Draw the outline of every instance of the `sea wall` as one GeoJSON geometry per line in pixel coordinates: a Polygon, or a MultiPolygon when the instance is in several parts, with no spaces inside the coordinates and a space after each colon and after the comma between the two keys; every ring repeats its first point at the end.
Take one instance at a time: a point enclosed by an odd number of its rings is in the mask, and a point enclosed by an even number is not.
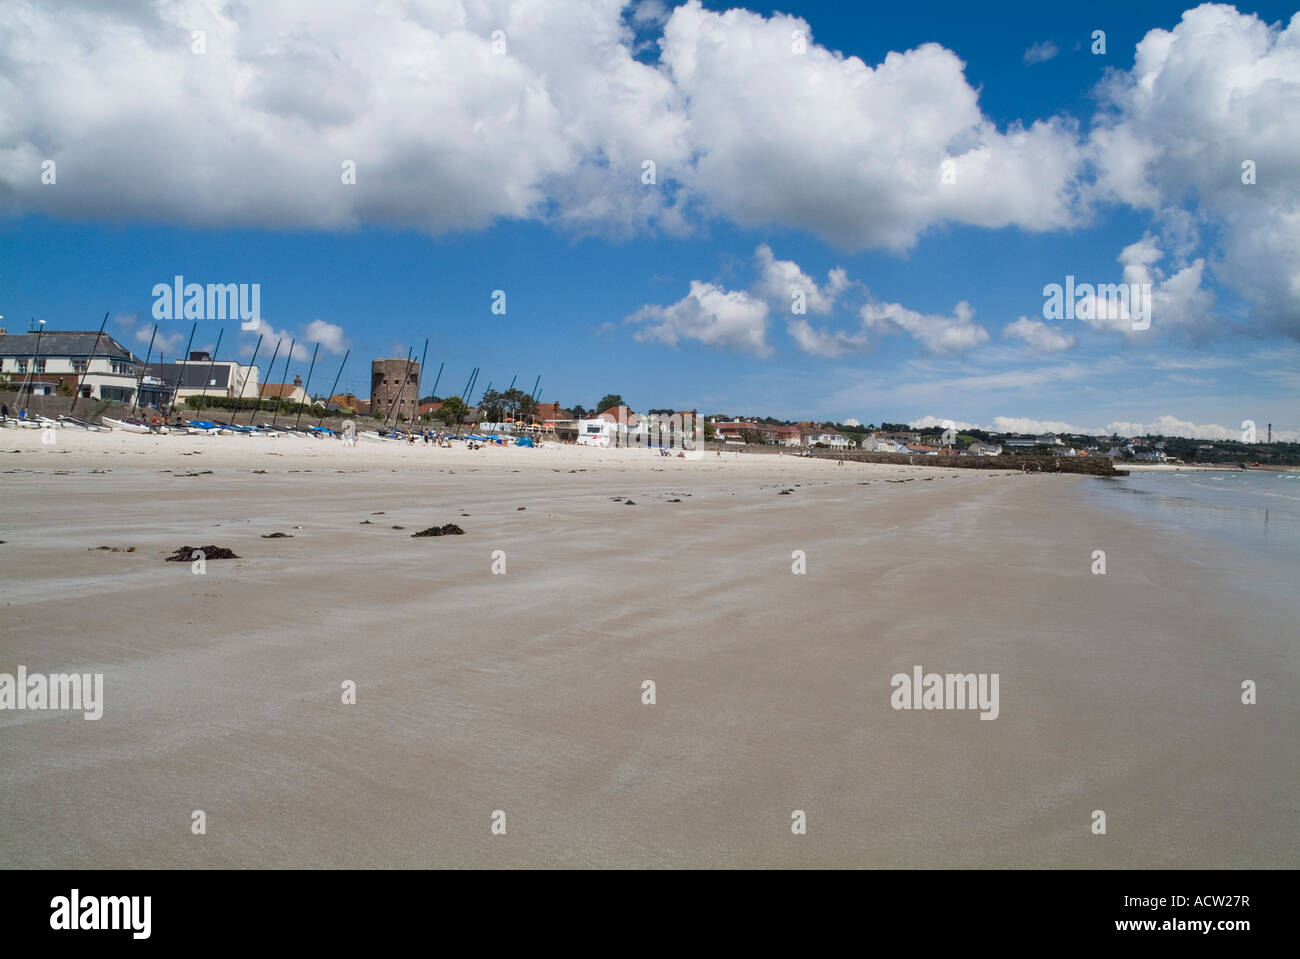
{"type": "Polygon", "coordinates": [[[1111,458],[1100,456],[1085,456],[1063,457],[1034,455],[990,456],[934,455],[897,453],[875,453],[846,451],[842,454],[833,451],[815,450],[817,458],[843,459],[860,462],[886,463],[961,469],[1007,470],[1038,472],[1054,472],[1114,476],[1128,475],[1128,471],[1115,469],[1111,458]]]}

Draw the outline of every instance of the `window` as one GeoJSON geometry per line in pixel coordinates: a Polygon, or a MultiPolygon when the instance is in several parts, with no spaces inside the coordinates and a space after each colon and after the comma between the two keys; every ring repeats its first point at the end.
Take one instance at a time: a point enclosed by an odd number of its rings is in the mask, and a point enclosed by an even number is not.
{"type": "Polygon", "coordinates": [[[22,373],[26,373],[27,369],[28,361],[24,359],[16,359],[17,368],[17,372],[22,373]]]}
{"type": "Polygon", "coordinates": [[[85,372],[87,366],[87,362],[83,360],[73,360],[73,369],[75,373],[81,373],[85,372]]]}
{"type": "Polygon", "coordinates": [[[81,387],[81,394],[82,398],[92,398],[92,391],[93,387],[89,385],[81,387]]]}
{"type": "Polygon", "coordinates": [[[46,360],[43,358],[35,360],[34,372],[39,373],[44,373],[46,370],[46,360]]]}

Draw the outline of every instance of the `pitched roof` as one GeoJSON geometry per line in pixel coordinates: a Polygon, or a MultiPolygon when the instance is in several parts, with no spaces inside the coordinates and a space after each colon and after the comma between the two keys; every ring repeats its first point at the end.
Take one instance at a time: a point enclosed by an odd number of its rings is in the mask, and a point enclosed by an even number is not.
{"type": "Polygon", "coordinates": [[[300,390],[301,386],[297,384],[268,384],[261,384],[260,395],[266,397],[286,398],[292,396],[295,390],[300,390]]]}
{"type": "Polygon", "coordinates": [[[332,405],[340,409],[346,409],[359,410],[361,401],[352,393],[330,395],[327,401],[327,406],[332,405]]]}
{"type": "Polygon", "coordinates": [[[562,409],[557,401],[550,403],[540,403],[536,405],[533,414],[537,419],[544,420],[572,419],[572,412],[562,409]]]}
{"type": "Polygon", "coordinates": [[[596,418],[602,418],[612,422],[623,422],[629,425],[635,425],[638,416],[625,406],[611,407],[599,412],[596,418]]]}
{"type": "Polygon", "coordinates": [[[133,354],[107,333],[101,334],[96,347],[97,331],[49,331],[41,333],[0,334],[0,356],[31,357],[36,351],[38,335],[40,356],[89,357],[92,353],[96,356],[137,361],[133,354]]]}

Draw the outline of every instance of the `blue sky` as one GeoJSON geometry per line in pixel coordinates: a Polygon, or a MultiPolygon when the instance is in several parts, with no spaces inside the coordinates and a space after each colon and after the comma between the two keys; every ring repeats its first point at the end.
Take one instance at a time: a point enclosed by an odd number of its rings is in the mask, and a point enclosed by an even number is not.
{"type": "MultiPolygon", "coordinates": [[[[441,395],[460,390],[473,366],[482,366],[478,389],[542,377],[542,400],[589,405],[615,391],[637,409],[667,406],[793,418],[924,423],[927,417],[991,427],[1158,428],[1187,435],[1236,435],[1247,418],[1287,435],[1300,428],[1300,49],[1300,29],[1284,4],[1190,9],[1184,4],[1094,4],[1068,9],[1032,4],[756,5],[752,7],[497,2],[413,4],[391,23],[352,6],[284,3],[215,19],[199,5],[55,12],[19,2],[0,17],[0,187],[0,310],[5,328],[94,329],[108,310],[113,333],[143,356],[157,282],[260,283],[263,330],[287,336],[325,330],[312,392],[326,390],[350,347],[340,389],[367,395],[369,359],[430,347],[425,392],[442,362],[441,395]],[[1045,319],[1043,288],[1073,275],[1081,283],[1150,282],[1154,299],[1150,330],[1132,333],[1123,322],[1045,319]],[[357,184],[340,183],[340,159],[355,159],[357,184]],[[506,292],[506,315],[491,313],[493,290],[506,292]],[[656,159],[656,183],[642,183],[643,160],[656,159]],[[1255,162],[1257,183],[1242,184],[1242,160],[1255,162]],[[807,313],[791,313],[793,289],[806,295],[807,313]],[[56,162],[56,183],[40,182],[45,160],[56,162]],[[1096,29],[1105,30],[1106,54],[1091,52],[1096,29]]],[[[247,358],[257,337],[227,323],[221,353],[247,358]]],[[[161,322],[170,356],[183,349],[189,322],[161,322]]],[[[215,344],[219,321],[203,320],[195,347],[215,344]]],[[[306,377],[310,350],[301,348],[289,371],[306,377]]]]}

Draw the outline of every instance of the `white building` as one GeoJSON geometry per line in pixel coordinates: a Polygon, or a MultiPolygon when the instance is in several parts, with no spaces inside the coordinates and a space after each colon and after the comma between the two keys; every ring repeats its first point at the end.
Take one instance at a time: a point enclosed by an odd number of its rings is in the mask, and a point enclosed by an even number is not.
{"type": "Polygon", "coordinates": [[[49,395],[61,392],[70,395],[79,390],[82,398],[133,403],[141,370],[137,358],[111,336],[93,331],[77,331],[10,334],[0,331],[0,373],[18,390],[26,389],[37,395],[49,395]]]}
{"type": "MultiPolygon", "coordinates": [[[[175,389],[178,404],[191,396],[212,396],[256,399],[259,394],[259,372],[257,366],[246,366],[234,361],[213,361],[208,352],[192,351],[188,361],[173,363],[149,363],[147,373],[175,389]]],[[[306,402],[304,392],[297,402],[306,402]]]]}
{"type": "Polygon", "coordinates": [[[816,429],[804,433],[803,441],[805,446],[813,447],[820,443],[832,449],[847,449],[853,444],[848,436],[832,430],[816,429]]]}
{"type": "Polygon", "coordinates": [[[585,446],[606,447],[611,447],[615,445],[619,437],[619,424],[603,418],[594,419],[577,419],[577,444],[585,446]]]}

